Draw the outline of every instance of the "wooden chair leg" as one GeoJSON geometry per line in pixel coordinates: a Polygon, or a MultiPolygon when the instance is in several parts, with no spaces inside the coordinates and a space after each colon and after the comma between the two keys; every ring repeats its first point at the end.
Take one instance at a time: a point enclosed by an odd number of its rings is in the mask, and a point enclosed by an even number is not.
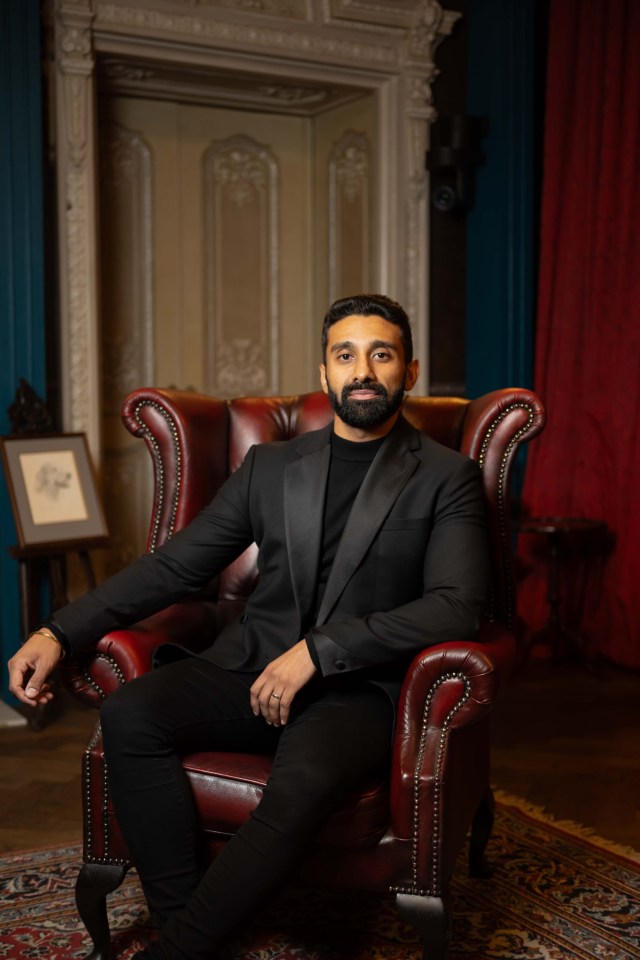
{"type": "Polygon", "coordinates": [[[396,894],[397,907],[402,919],[414,926],[420,935],[423,946],[423,960],[446,960],[450,941],[450,923],[448,911],[443,898],[405,894],[396,894]]]}
{"type": "Polygon", "coordinates": [[[117,865],[88,863],[83,866],[76,881],[75,896],[78,912],[93,942],[93,949],[85,960],[111,960],[111,940],[106,907],[106,896],[119,887],[123,881],[129,865],[117,865]]]}
{"type": "Polygon", "coordinates": [[[472,878],[481,879],[486,879],[491,876],[492,871],[485,858],[485,852],[493,827],[495,812],[495,802],[492,789],[490,787],[480,801],[472,822],[469,845],[469,874],[472,878]]]}

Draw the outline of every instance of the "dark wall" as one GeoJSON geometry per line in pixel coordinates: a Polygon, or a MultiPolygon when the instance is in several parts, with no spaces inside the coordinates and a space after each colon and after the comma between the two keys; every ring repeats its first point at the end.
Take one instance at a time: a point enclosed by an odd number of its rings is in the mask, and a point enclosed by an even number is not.
{"type": "MultiPolygon", "coordinates": [[[[531,386],[532,372],[538,206],[540,171],[539,104],[543,66],[546,0],[458,0],[445,5],[463,13],[451,37],[444,40],[436,55],[440,74],[433,87],[436,106],[442,121],[453,114],[467,116],[487,125],[487,134],[479,141],[484,160],[476,169],[470,209],[441,212],[432,208],[430,222],[430,376],[432,393],[459,393],[474,396],[505,386],[531,386]]],[[[447,179],[445,174],[433,173],[432,194],[447,179]]],[[[432,129],[432,145],[437,138],[439,119],[432,129]]]]}

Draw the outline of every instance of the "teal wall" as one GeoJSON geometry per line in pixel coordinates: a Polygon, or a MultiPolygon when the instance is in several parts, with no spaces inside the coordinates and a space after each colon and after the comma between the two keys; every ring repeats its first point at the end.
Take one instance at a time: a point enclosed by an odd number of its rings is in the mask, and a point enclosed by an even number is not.
{"type": "Polygon", "coordinates": [[[490,131],[482,145],[486,160],[477,173],[475,203],[467,221],[467,310],[466,363],[468,396],[474,397],[503,386],[532,386],[535,291],[535,247],[537,199],[536,144],[536,63],[541,59],[537,44],[537,26],[543,0],[468,0],[465,9],[468,33],[467,108],[469,115],[489,117],[490,131]]]}
{"type": "MultiPolygon", "coordinates": [[[[29,381],[41,397],[45,391],[44,271],[43,236],[40,34],[39,0],[0,0],[0,128],[2,132],[0,153],[0,434],[9,432],[7,409],[12,402],[21,376],[29,381]]],[[[0,482],[0,638],[2,658],[2,695],[6,696],[7,687],[5,662],[22,640],[20,623],[17,562],[8,556],[8,548],[16,543],[16,535],[3,473],[0,482]]]]}

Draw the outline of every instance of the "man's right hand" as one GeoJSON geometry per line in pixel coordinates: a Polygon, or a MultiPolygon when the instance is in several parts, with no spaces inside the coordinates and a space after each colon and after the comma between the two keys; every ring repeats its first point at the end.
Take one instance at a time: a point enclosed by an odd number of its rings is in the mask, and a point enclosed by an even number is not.
{"type": "Polygon", "coordinates": [[[63,654],[62,648],[58,642],[44,634],[34,633],[9,661],[8,665],[10,678],[9,689],[22,703],[32,706],[46,703],[52,699],[53,695],[49,685],[46,681],[59,662],[63,654]]]}

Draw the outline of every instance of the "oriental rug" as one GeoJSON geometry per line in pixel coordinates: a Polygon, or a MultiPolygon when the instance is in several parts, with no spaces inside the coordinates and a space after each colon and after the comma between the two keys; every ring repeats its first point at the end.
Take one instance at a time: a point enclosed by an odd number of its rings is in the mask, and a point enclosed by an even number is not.
{"type": "MultiPolygon", "coordinates": [[[[629,960],[640,957],[640,854],[600,840],[574,824],[560,823],[515,799],[501,795],[488,856],[495,870],[489,880],[469,880],[462,856],[452,886],[453,927],[450,960],[629,960]]],[[[414,932],[398,920],[392,896],[296,889],[290,889],[260,915],[254,926],[233,944],[237,960],[421,960],[421,950],[414,932]]],[[[67,960],[84,957],[90,951],[87,937],[74,909],[73,888],[81,857],[79,845],[7,855],[0,860],[0,959],[5,960],[67,960]]],[[[133,872],[108,903],[114,939],[114,957],[125,960],[144,942],[145,908],[137,880],[133,872]]]]}

